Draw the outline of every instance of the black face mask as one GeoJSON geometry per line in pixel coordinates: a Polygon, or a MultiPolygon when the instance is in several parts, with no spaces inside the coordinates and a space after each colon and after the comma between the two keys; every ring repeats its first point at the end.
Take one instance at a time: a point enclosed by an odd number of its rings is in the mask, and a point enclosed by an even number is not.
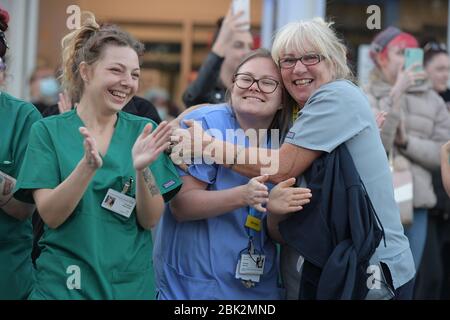
{"type": "Polygon", "coordinates": [[[0,57],[4,57],[5,53],[6,55],[6,49],[7,51],[8,47],[6,40],[5,35],[1,30],[0,33],[0,57]]]}

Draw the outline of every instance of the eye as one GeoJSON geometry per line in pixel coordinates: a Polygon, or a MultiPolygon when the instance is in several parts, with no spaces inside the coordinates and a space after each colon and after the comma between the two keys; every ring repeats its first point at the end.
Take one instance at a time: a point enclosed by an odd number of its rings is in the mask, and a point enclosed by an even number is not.
{"type": "Polygon", "coordinates": [[[271,79],[261,79],[261,81],[262,85],[269,86],[273,86],[275,84],[275,80],[271,79]]]}
{"type": "Polygon", "coordinates": [[[240,81],[248,83],[252,82],[254,80],[249,76],[247,76],[243,75],[245,76],[240,76],[239,79],[240,81]]]}
{"type": "Polygon", "coordinates": [[[245,45],[244,43],[240,41],[236,41],[235,43],[234,41],[233,48],[238,49],[240,49],[244,47],[245,45]]]}
{"type": "Polygon", "coordinates": [[[122,71],[118,68],[111,68],[110,70],[114,73],[119,73],[122,71]]]}
{"type": "Polygon", "coordinates": [[[303,60],[308,62],[313,61],[315,61],[317,57],[317,55],[313,54],[308,54],[303,56],[303,60]]]}
{"type": "Polygon", "coordinates": [[[132,74],[133,79],[139,79],[140,78],[140,74],[134,73],[136,74],[132,74]]]}

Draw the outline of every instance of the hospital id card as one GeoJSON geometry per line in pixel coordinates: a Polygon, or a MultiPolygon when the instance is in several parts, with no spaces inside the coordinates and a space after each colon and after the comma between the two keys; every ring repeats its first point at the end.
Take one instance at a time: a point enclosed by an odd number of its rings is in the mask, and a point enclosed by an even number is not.
{"type": "Polygon", "coordinates": [[[241,274],[239,270],[240,270],[241,261],[239,260],[237,264],[236,269],[235,278],[241,280],[247,284],[255,283],[259,283],[260,279],[260,275],[248,274],[241,274]]]}
{"type": "Polygon", "coordinates": [[[101,206],[106,209],[128,218],[129,218],[136,204],[136,200],[135,199],[117,191],[112,189],[109,189],[103,201],[101,206]]]}
{"type": "Polygon", "coordinates": [[[242,253],[241,258],[239,265],[239,273],[245,275],[263,275],[265,262],[265,255],[253,254],[254,255],[247,254],[243,254],[242,253]]]}

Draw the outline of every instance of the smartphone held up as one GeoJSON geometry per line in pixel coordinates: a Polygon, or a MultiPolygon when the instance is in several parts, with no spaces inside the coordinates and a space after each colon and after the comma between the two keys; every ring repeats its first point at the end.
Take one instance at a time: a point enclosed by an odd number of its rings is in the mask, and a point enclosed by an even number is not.
{"type": "Polygon", "coordinates": [[[233,0],[232,5],[232,12],[234,16],[240,12],[242,12],[242,14],[239,20],[246,23],[245,27],[243,27],[243,29],[248,30],[250,29],[250,0],[233,0]]]}

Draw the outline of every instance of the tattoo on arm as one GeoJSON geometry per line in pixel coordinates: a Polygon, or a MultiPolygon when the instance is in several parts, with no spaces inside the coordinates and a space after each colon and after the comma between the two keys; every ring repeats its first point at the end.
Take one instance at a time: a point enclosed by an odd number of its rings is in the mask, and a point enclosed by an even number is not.
{"type": "Polygon", "coordinates": [[[146,184],[152,196],[156,196],[156,195],[160,194],[160,192],[156,184],[155,178],[154,177],[151,171],[147,168],[143,171],[143,176],[146,184]]]}
{"type": "Polygon", "coordinates": [[[6,205],[12,198],[13,196],[12,192],[16,183],[15,179],[0,171],[0,206],[2,207],[6,205]]]}

